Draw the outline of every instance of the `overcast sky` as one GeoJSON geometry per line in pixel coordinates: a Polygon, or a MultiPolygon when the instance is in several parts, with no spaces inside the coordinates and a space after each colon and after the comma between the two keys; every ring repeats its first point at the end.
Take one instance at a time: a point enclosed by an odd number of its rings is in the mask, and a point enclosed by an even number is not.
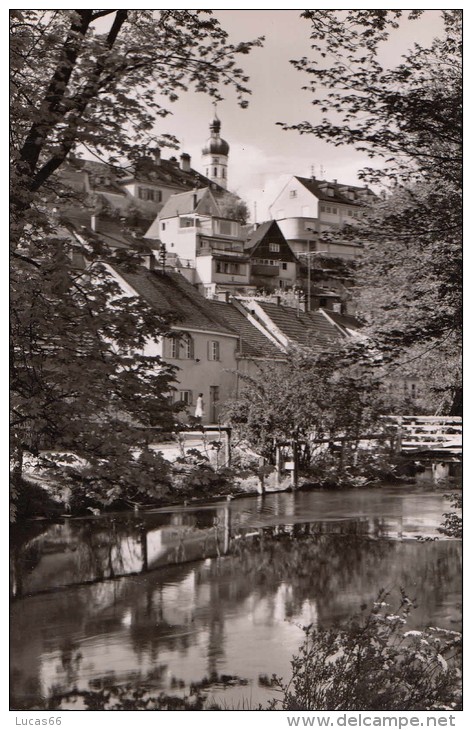
{"type": "MultiPolygon", "coordinates": [[[[295,131],[284,131],[275,124],[279,121],[294,122],[313,119],[314,108],[310,103],[310,93],[301,89],[307,79],[290,65],[289,60],[311,54],[309,38],[310,24],[300,16],[300,10],[215,10],[215,14],[234,42],[266,36],[264,47],[255,49],[247,56],[241,56],[241,65],[250,77],[249,85],[253,92],[248,109],[240,110],[231,92],[218,106],[218,115],[222,124],[221,135],[230,145],[229,168],[229,188],[246,200],[253,215],[256,202],[258,222],[268,217],[267,208],[290,175],[310,176],[312,172],[319,178],[322,166],[325,178],[352,184],[358,183],[357,170],[373,162],[351,148],[336,148],[309,135],[301,135],[295,131]]],[[[201,148],[209,133],[208,129],[214,110],[210,99],[204,95],[190,92],[170,107],[174,115],[159,121],[159,131],[175,134],[181,142],[181,149],[192,156],[192,166],[202,172],[201,148]]],[[[384,50],[384,57],[394,64],[415,41],[426,44],[441,31],[440,11],[427,10],[419,20],[403,23],[394,43],[384,50]]],[[[169,150],[164,156],[175,154],[169,150]]]]}

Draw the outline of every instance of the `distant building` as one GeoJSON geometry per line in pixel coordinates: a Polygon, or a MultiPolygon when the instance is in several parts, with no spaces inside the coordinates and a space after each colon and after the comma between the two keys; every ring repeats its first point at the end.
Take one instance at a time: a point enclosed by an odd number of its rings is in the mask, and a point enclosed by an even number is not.
{"type": "Polygon", "coordinates": [[[362,245],[351,242],[339,242],[326,244],[320,240],[320,234],[339,228],[346,224],[354,224],[363,214],[363,209],[367,203],[375,198],[374,194],[366,187],[338,184],[336,180],[332,182],[295,176],[284,186],[269,208],[271,218],[276,220],[283,234],[293,250],[297,255],[302,252],[325,250],[327,255],[352,260],[362,249],[362,245]]]}
{"type": "Polygon", "coordinates": [[[159,242],[165,246],[167,264],[180,270],[192,284],[196,285],[201,293],[208,297],[212,297],[220,291],[247,292],[250,282],[250,257],[245,253],[240,222],[231,217],[231,213],[225,214],[229,193],[219,197],[208,187],[172,196],[166,203],[146,234],[146,239],[159,242]]]}
{"type": "Polygon", "coordinates": [[[220,137],[221,123],[215,112],[215,116],[210,125],[211,136],[207,141],[202,150],[202,161],[205,172],[205,176],[212,182],[226,189],[228,182],[228,169],[229,145],[225,140],[220,137]]]}
{"type": "MultiPolygon", "coordinates": [[[[203,175],[192,168],[190,155],[184,152],[180,156],[179,160],[174,156],[164,160],[158,147],[123,166],[119,166],[75,157],[70,157],[57,174],[67,187],[81,194],[81,203],[94,210],[112,216],[123,217],[141,233],[148,229],[151,223],[171,196],[186,191],[209,186],[215,194],[232,195],[226,192],[227,185],[229,144],[219,136],[220,122],[216,117],[210,126],[211,136],[204,148],[205,165],[209,175],[203,175]]],[[[232,196],[232,200],[240,200],[236,196],[232,196]]]]}
{"type": "Polygon", "coordinates": [[[297,260],[281,231],[276,221],[271,220],[260,224],[251,234],[244,246],[245,253],[249,256],[251,264],[250,283],[256,288],[268,291],[287,288],[295,285],[297,280],[297,260]]]}

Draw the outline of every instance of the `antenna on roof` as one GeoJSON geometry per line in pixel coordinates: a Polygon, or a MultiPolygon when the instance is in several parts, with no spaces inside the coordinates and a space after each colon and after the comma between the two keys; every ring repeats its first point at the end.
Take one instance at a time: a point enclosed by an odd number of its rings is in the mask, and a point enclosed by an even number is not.
{"type": "Polygon", "coordinates": [[[258,202],[254,201],[254,224],[258,223],[257,222],[257,203],[258,202]]]}

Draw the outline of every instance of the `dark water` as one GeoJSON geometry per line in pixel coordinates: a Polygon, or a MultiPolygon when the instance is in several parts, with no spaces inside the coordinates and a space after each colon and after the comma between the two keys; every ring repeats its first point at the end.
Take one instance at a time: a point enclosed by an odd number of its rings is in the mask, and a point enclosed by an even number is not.
{"type": "Polygon", "coordinates": [[[430,625],[460,629],[461,542],[447,539],[418,540],[417,537],[438,538],[437,528],[449,506],[440,493],[407,487],[385,487],[377,490],[276,494],[171,511],[158,510],[144,514],[68,520],[60,524],[34,522],[18,532],[12,551],[11,653],[13,709],[27,708],[54,694],[111,683],[146,681],[158,691],[175,693],[213,673],[239,676],[243,683],[224,689],[216,683],[210,694],[228,707],[248,707],[267,700],[271,691],[259,684],[259,675],[288,675],[290,659],[304,638],[301,626],[309,624],[328,626],[355,613],[363,602],[375,598],[380,588],[390,589],[394,607],[400,586],[420,605],[412,616],[411,627],[430,625]]]}

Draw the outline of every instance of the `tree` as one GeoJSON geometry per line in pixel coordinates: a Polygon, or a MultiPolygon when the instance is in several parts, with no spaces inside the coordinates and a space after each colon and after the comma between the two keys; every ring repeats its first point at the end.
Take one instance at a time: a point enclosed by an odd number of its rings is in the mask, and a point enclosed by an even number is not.
{"type": "MultiPolygon", "coordinates": [[[[383,395],[379,376],[370,361],[370,354],[361,343],[349,343],[341,347],[336,347],[330,351],[314,352],[309,349],[300,349],[289,352],[285,363],[264,365],[257,376],[243,376],[244,386],[237,400],[229,404],[227,414],[230,424],[248,441],[250,446],[270,460],[274,460],[274,440],[289,440],[295,436],[304,442],[314,438],[335,439],[340,436],[350,437],[354,442],[373,427],[383,410],[383,395]]],[[[311,454],[308,446],[302,455],[306,466],[310,463],[311,454]]]]}
{"type": "MultiPolygon", "coordinates": [[[[415,45],[395,68],[384,68],[379,61],[379,52],[386,41],[393,38],[403,11],[369,10],[334,11],[320,10],[303,13],[310,23],[315,59],[294,61],[295,67],[309,75],[308,90],[315,95],[313,103],[323,116],[319,122],[308,121],[284,127],[315,135],[335,145],[350,145],[372,157],[383,158],[385,164],[379,169],[368,168],[359,174],[372,182],[388,184],[388,194],[372,205],[358,226],[342,233],[364,242],[364,255],[359,266],[357,279],[360,311],[369,323],[368,331],[396,372],[405,363],[416,362],[419,375],[423,373],[424,359],[447,349],[450,355],[444,362],[442,377],[445,386],[435,406],[460,413],[460,376],[451,380],[451,372],[457,377],[461,335],[461,218],[462,214],[461,125],[462,94],[461,83],[461,11],[443,11],[444,33],[427,48],[415,45]]],[[[408,19],[415,19],[423,11],[410,11],[408,19]]]]}
{"type": "MultiPolygon", "coordinates": [[[[174,430],[178,408],[170,402],[175,371],[157,358],[144,355],[146,344],[168,332],[170,321],[157,315],[144,301],[122,295],[111,267],[136,267],[140,262],[139,240],[135,251],[119,254],[106,247],[96,235],[75,232],[60,212],[72,194],[56,174],[70,154],[86,149],[114,164],[124,156],[138,155],[156,141],[155,120],[171,112],[165,105],[190,87],[219,99],[221,86],[233,86],[242,107],[247,104],[247,78],[234,60],[262,41],[229,45],[225,32],[207,11],[81,10],[46,11],[24,10],[11,12],[11,253],[12,257],[11,332],[13,497],[23,488],[22,471],[24,452],[36,454],[44,447],[73,453],[62,472],[69,485],[86,484],[88,496],[105,505],[122,498],[139,500],[142,493],[153,495],[166,476],[165,462],[147,447],[153,429],[174,430]],[[85,263],[78,268],[74,263],[78,255],[85,263]]],[[[56,474],[59,461],[52,456],[48,464],[56,474]]]]}

